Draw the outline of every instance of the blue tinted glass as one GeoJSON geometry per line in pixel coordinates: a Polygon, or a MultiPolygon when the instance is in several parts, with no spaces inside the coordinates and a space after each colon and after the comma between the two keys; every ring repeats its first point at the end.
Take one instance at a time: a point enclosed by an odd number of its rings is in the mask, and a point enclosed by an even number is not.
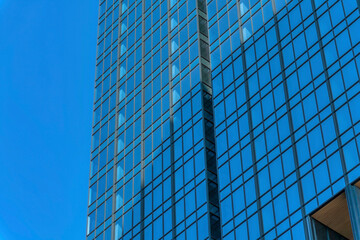
{"type": "Polygon", "coordinates": [[[225,1],[221,0],[161,1],[110,0],[100,3],[93,131],[92,144],[87,239],[110,240],[112,233],[116,239],[141,239],[141,222],[145,239],[298,239],[305,239],[309,233],[303,218],[344,188],[346,182],[358,178],[359,157],[360,105],[358,66],[359,62],[359,21],[356,0],[328,2],[321,0],[295,2],[282,0],[266,1],[253,0],[225,1]]]}

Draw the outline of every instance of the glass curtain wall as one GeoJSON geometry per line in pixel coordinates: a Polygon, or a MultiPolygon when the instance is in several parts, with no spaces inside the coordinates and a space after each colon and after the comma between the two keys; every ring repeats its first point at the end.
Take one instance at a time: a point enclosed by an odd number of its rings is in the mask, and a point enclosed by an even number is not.
{"type": "Polygon", "coordinates": [[[342,190],[360,176],[359,156],[360,138],[360,86],[359,81],[360,59],[360,36],[359,1],[355,0],[344,1],[304,0],[207,0],[209,24],[210,47],[217,156],[222,233],[224,239],[309,239],[306,217],[317,208],[342,190]]]}
{"type": "Polygon", "coordinates": [[[209,49],[207,29],[206,3],[202,1],[146,0],[100,0],[100,10],[93,135],[87,234],[87,239],[105,240],[116,239],[217,239],[220,233],[217,176],[209,62],[209,49]]]}

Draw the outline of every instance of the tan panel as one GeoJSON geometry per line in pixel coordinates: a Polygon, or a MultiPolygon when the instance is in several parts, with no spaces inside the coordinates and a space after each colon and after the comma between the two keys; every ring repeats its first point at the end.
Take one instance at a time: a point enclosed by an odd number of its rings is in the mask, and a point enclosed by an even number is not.
{"type": "Polygon", "coordinates": [[[351,240],[353,239],[353,237],[348,209],[346,200],[345,193],[342,193],[311,216],[315,219],[338,233],[351,240]]]}
{"type": "Polygon", "coordinates": [[[360,187],[360,182],[359,180],[356,184],[355,182],[355,187],[356,185],[359,189],[360,187]]]}

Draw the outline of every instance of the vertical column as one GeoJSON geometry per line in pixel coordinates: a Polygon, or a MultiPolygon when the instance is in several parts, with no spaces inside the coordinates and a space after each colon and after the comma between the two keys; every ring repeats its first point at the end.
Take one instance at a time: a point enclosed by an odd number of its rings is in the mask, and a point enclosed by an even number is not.
{"type": "Polygon", "coordinates": [[[202,92],[202,104],[204,124],[205,158],[206,170],[207,188],[207,192],[209,219],[210,239],[221,239],[221,229],[220,210],[218,186],[217,164],[216,159],[216,153],[213,110],[211,77],[210,64],[210,53],[207,15],[206,6],[206,0],[197,0],[197,12],[198,22],[200,67],[201,77],[200,75],[202,92]]]}
{"type": "Polygon", "coordinates": [[[360,189],[357,187],[352,185],[348,185],[345,189],[345,191],[349,212],[352,229],[354,240],[360,240],[360,189]]]}
{"type": "Polygon", "coordinates": [[[306,222],[307,228],[310,230],[307,232],[307,236],[309,240],[316,240],[316,235],[314,231],[313,224],[313,219],[309,216],[307,216],[306,218],[306,222]]]}

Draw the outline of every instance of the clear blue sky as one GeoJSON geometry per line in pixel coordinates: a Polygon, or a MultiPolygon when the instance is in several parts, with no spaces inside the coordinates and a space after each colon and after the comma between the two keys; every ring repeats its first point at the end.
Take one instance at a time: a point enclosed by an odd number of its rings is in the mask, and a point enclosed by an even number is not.
{"type": "Polygon", "coordinates": [[[98,5],[98,0],[0,0],[0,151],[0,240],[76,240],[85,239],[91,133],[92,112],[98,5]]]}

